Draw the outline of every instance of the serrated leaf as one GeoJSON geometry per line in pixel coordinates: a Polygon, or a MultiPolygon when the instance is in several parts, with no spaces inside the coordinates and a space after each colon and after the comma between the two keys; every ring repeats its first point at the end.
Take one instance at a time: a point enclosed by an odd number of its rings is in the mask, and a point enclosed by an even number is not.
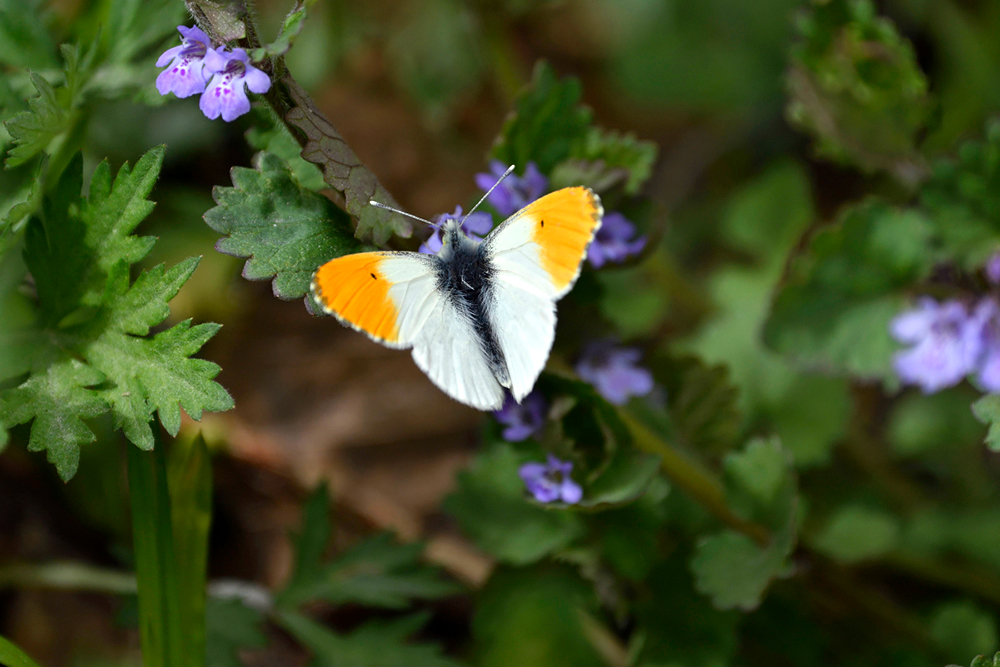
{"type": "Polygon", "coordinates": [[[218,205],[204,215],[207,224],[225,237],[218,242],[217,249],[221,252],[239,257],[249,257],[243,272],[244,278],[256,280],[273,278],[273,290],[276,296],[285,299],[299,298],[307,294],[313,274],[320,265],[332,258],[361,250],[361,246],[352,238],[344,215],[326,198],[302,187],[293,180],[286,163],[268,152],[257,155],[257,169],[233,168],[232,173],[235,188],[216,187],[212,193],[218,205]]]}
{"type": "Polygon", "coordinates": [[[900,535],[899,521],[888,513],[860,506],[844,506],[837,510],[822,529],[814,541],[814,546],[820,551],[841,562],[852,563],[877,558],[889,552],[897,545],[900,535]]]}
{"type": "Polygon", "coordinates": [[[972,404],[972,410],[976,418],[981,422],[989,427],[986,439],[987,446],[993,451],[1000,451],[1000,394],[989,394],[984,396],[972,404]]]}
{"type": "Polygon", "coordinates": [[[903,290],[928,274],[936,259],[932,244],[934,230],[926,217],[917,211],[895,209],[875,200],[847,210],[836,224],[817,233],[805,251],[793,261],[784,285],[778,291],[764,329],[764,341],[777,351],[808,367],[849,374],[863,378],[892,380],[891,356],[897,348],[888,331],[889,321],[906,306],[903,290]]]}
{"type": "Polygon", "coordinates": [[[260,648],[267,645],[267,638],[262,631],[263,615],[260,611],[248,607],[236,600],[217,600],[209,598],[206,606],[207,634],[206,667],[243,667],[243,662],[238,655],[239,649],[252,648],[260,648]]]}
{"type": "Polygon", "coordinates": [[[49,462],[54,465],[64,482],[74,476],[79,462],[79,447],[96,439],[94,434],[83,420],[93,418],[107,411],[108,405],[92,388],[106,380],[100,372],[74,359],[64,359],[52,363],[41,372],[33,374],[29,379],[19,386],[0,393],[0,423],[8,427],[34,420],[28,445],[29,451],[46,451],[49,462]]]}
{"type": "Polygon", "coordinates": [[[629,448],[623,448],[614,454],[606,466],[596,478],[586,484],[583,498],[577,506],[590,509],[607,509],[629,503],[643,495],[658,472],[660,464],[659,457],[648,454],[629,448]]]}
{"type": "Polygon", "coordinates": [[[583,523],[575,513],[558,510],[547,510],[526,500],[523,483],[518,474],[518,467],[523,462],[509,444],[496,444],[478,455],[470,469],[459,474],[457,490],[444,500],[444,509],[454,516],[467,535],[481,548],[500,560],[515,564],[531,563],[568,544],[583,533],[583,523]]]}
{"type": "Polygon", "coordinates": [[[12,138],[14,145],[8,152],[5,164],[9,168],[23,164],[46,148],[54,138],[66,129],[69,118],[69,112],[59,104],[54,88],[43,77],[30,71],[30,78],[39,96],[28,100],[29,110],[18,113],[3,123],[12,138]]]}
{"type": "Polygon", "coordinates": [[[651,366],[655,379],[666,388],[669,414],[678,443],[695,451],[714,453],[724,452],[734,446],[739,435],[742,417],[737,406],[739,392],[731,382],[728,369],[720,365],[709,366],[697,357],[684,357],[675,359],[655,358],[651,366]]]}
{"type": "Polygon", "coordinates": [[[512,113],[505,122],[491,155],[505,164],[514,164],[521,173],[529,162],[534,162],[542,173],[548,173],[559,163],[570,157],[574,146],[586,141],[592,118],[592,112],[581,104],[581,83],[573,77],[558,80],[551,66],[541,60],[535,67],[531,83],[517,96],[512,113]]]}
{"type": "Polygon", "coordinates": [[[316,0],[298,0],[284,20],[278,36],[274,41],[264,46],[250,51],[251,61],[258,62],[266,58],[282,56],[288,52],[303,26],[307,17],[308,9],[316,0]]]}
{"type": "Polygon", "coordinates": [[[797,23],[802,38],[793,49],[787,84],[790,93],[787,114],[791,121],[815,137],[817,153],[841,162],[852,163],[866,171],[885,170],[907,183],[914,184],[924,176],[925,168],[916,148],[920,133],[931,117],[932,105],[927,79],[919,67],[914,49],[889,20],[878,16],[870,0],[834,0],[826,3],[815,3],[801,14],[797,23]]]}
{"type": "Polygon", "coordinates": [[[795,480],[787,453],[776,438],[764,439],[752,439],[741,451],[729,453],[724,460],[724,476],[728,500],[732,503],[735,509],[747,519],[764,522],[779,529],[783,526],[794,502],[795,480]]]}
{"type": "Polygon", "coordinates": [[[304,133],[307,141],[300,154],[304,159],[321,167],[324,180],[329,186],[343,195],[347,212],[358,220],[355,235],[357,239],[383,247],[393,235],[408,239],[412,233],[412,226],[406,217],[369,205],[372,200],[395,207],[396,202],[371,171],[364,166],[340,134],[316,107],[312,101],[296,82],[289,77],[284,77],[281,82],[287,86],[295,106],[286,114],[286,120],[304,133]]]}
{"type": "Polygon", "coordinates": [[[418,615],[388,622],[371,621],[346,635],[339,635],[306,617],[295,612],[281,611],[277,619],[281,626],[295,637],[314,654],[316,667],[396,667],[403,665],[410,667],[459,667],[454,661],[441,655],[441,648],[430,644],[405,644],[405,638],[418,630],[426,621],[426,616],[418,615]]]}
{"type": "Polygon", "coordinates": [[[318,192],[328,187],[324,181],[322,173],[316,165],[303,159],[300,154],[301,147],[286,124],[285,125],[269,106],[259,105],[252,108],[248,116],[254,125],[246,133],[247,142],[255,149],[273,154],[285,161],[298,183],[306,189],[318,192]]]}
{"type": "Polygon", "coordinates": [[[587,185],[599,193],[620,185],[626,195],[636,195],[649,178],[657,155],[657,145],[653,141],[640,140],[633,134],[591,127],[584,136],[572,146],[569,160],[554,167],[551,179],[553,189],[570,185],[587,185]]]}

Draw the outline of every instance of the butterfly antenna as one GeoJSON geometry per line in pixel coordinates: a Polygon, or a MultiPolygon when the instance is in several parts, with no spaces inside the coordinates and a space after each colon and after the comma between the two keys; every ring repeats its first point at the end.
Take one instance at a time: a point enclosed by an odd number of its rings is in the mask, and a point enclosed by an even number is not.
{"type": "Polygon", "coordinates": [[[482,204],[497,186],[515,169],[515,165],[510,165],[506,170],[483,196],[476,205],[471,208],[462,219],[462,224],[464,224],[465,220],[482,204]]]}
{"type": "Polygon", "coordinates": [[[381,203],[374,200],[370,200],[369,204],[378,208],[394,212],[427,224],[441,231],[443,231],[440,225],[431,221],[390,206],[381,203]]]}

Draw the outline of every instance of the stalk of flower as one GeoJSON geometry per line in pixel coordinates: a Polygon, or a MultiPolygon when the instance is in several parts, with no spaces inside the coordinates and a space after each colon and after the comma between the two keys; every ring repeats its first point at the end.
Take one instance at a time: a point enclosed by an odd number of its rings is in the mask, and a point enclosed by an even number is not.
{"type": "Polygon", "coordinates": [[[653,375],[650,371],[637,365],[642,355],[640,349],[617,347],[608,341],[598,341],[588,344],[576,365],[575,369],[580,378],[591,384],[606,400],[617,405],[625,405],[631,397],[648,395],[654,387],[653,375]]]}
{"type": "MultiPolygon", "coordinates": [[[[480,211],[469,214],[466,218],[461,227],[466,236],[474,240],[479,241],[489,233],[493,226],[492,216],[488,213],[480,211]]],[[[419,248],[419,252],[426,254],[435,254],[442,248],[441,229],[435,228],[432,234],[419,248]]],[[[433,222],[442,226],[447,220],[460,220],[464,214],[461,206],[456,206],[455,212],[451,214],[442,214],[435,217],[433,222]]]]}
{"type": "Polygon", "coordinates": [[[224,121],[229,122],[249,111],[251,106],[245,90],[259,94],[266,93],[272,84],[268,75],[253,66],[245,50],[238,48],[230,52],[224,52],[221,46],[216,52],[225,57],[225,64],[216,71],[200,100],[199,106],[207,118],[214,119],[221,115],[224,121]]]}
{"type": "Polygon", "coordinates": [[[588,260],[593,267],[600,268],[606,263],[621,263],[629,257],[640,253],[645,247],[647,240],[645,236],[636,237],[637,227],[622,214],[618,212],[612,212],[604,215],[601,225],[588,249],[588,260]]]}
{"type": "Polygon", "coordinates": [[[581,486],[572,480],[571,475],[574,464],[570,461],[562,461],[549,453],[546,464],[533,462],[522,465],[519,470],[519,474],[523,481],[528,491],[538,502],[545,503],[560,501],[567,504],[576,504],[582,499],[583,493],[581,486]]]}
{"type": "Polygon", "coordinates": [[[156,86],[161,95],[174,94],[179,98],[185,98],[204,91],[211,74],[224,66],[226,61],[225,56],[212,49],[211,41],[203,31],[196,27],[177,26],[182,38],[182,44],[169,49],[160,56],[156,62],[157,67],[167,67],[157,77],[156,86]]]}
{"type": "Polygon", "coordinates": [[[508,442],[519,442],[527,439],[539,433],[544,425],[547,406],[545,399],[539,391],[532,391],[518,404],[509,394],[502,409],[493,413],[496,420],[505,427],[501,436],[508,442]]]}
{"type": "MultiPolygon", "coordinates": [[[[544,195],[548,188],[548,178],[538,170],[537,165],[533,162],[529,162],[525,167],[523,177],[512,174],[508,175],[490,194],[487,200],[502,216],[508,216],[544,195]]],[[[488,172],[475,174],[476,185],[485,192],[490,190],[507,169],[507,165],[497,160],[492,160],[488,172]]]]}

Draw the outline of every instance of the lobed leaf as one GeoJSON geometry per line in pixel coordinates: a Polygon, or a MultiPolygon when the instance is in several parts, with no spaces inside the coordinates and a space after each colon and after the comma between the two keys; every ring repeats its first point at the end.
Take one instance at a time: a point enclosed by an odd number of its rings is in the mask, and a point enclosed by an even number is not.
{"type": "Polygon", "coordinates": [[[585,185],[601,193],[620,186],[626,195],[636,195],[649,178],[657,155],[657,145],[651,141],[640,140],[633,134],[591,127],[583,137],[577,140],[571,148],[570,158],[554,167],[551,176],[551,189],[574,185],[585,185]]]}
{"type": "Polygon", "coordinates": [[[395,206],[396,202],[371,171],[364,166],[343,138],[293,79],[286,77],[281,80],[288,89],[295,106],[286,114],[286,120],[301,131],[307,139],[300,154],[304,159],[320,166],[326,183],[344,197],[344,209],[357,220],[355,235],[357,239],[383,247],[394,234],[407,239],[412,233],[412,225],[405,217],[370,205],[370,201],[375,200],[384,204],[395,206]]]}
{"type": "Polygon", "coordinates": [[[47,148],[54,138],[66,130],[69,119],[69,111],[58,102],[54,88],[51,84],[35,72],[30,72],[29,76],[39,96],[28,100],[29,109],[16,114],[3,123],[13,140],[13,146],[8,152],[5,164],[9,168],[23,164],[47,148]]]}
{"type": "Polygon", "coordinates": [[[550,65],[542,61],[536,65],[531,82],[516,98],[513,112],[507,119],[491,152],[492,156],[505,164],[514,164],[520,173],[529,162],[535,162],[542,173],[550,173],[555,166],[570,157],[575,146],[586,141],[592,119],[592,111],[580,104],[581,86],[577,79],[569,77],[559,81],[550,65]]]}
{"type": "Polygon", "coordinates": [[[288,167],[281,159],[269,153],[263,152],[257,155],[255,169],[237,167],[232,170],[234,188],[216,187],[213,192],[217,206],[205,213],[205,221],[214,230],[225,236],[215,246],[222,253],[249,258],[243,272],[244,277],[251,280],[272,279],[275,296],[285,299],[300,298],[308,293],[313,274],[319,266],[332,258],[358,251],[362,248],[349,233],[346,217],[326,198],[302,187],[293,179],[288,167]]]}

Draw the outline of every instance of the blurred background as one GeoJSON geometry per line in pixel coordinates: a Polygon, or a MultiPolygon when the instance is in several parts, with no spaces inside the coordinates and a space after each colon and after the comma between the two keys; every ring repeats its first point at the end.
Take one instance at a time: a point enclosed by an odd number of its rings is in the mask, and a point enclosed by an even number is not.
{"type": "MultiPolygon", "coordinates": [[[[888,405],[878,389],[822,374],[804,374],[762,344],[760,330],[789,254],[809,229],[829,223],[843,204],[872,193],[899,198],[906,190],[906,161],[869,169],[843,166],[790,122],[791,50],[795,41],[799,0],[475,0],[317,0],[286,64],[363,161],[405,209],[426,218],[472,204],[480,194],[474,182],[516,96],[542,58],[560,75],[577,76],[598,124],[655,142],[660,153],[643,193],[650,201],[642,224],[652,243],[641,261],[601,274],[602,284],[614,295],[597,306],[625,339],[727,365],[738,394],[735,431],[777,433],[791,450],[804,484],[850,490],[856,469],[874,471],[905,502],[915,487],[897,474],[947,466],[962,470],[969,494],[992,495],[1000,465],[980,452],[985,430],[967,408],[977,393],[968,387],[934,397],[911,393],[888,405]],[[848,431],[858,405],[870,407],[882,425],[882,445],[866,451],[848,431]]],[[[171,322],[192,318],[225,325],[200,354],[224,368],[217,379],[235,397],[236,409],[183,425],[183,438],[201,429],[218,457],[209,574],[277,587],[287,579],[295,556],[288,536],[299,528],[301,502],[325,478],[335,499],[334,542],[342,547],[378,530],[393,530],[403,542],[425,541],[427,559],[474,592],[489,579],[495,560],[472,543],[440,507],[477,451],[488,417],[449,400],[416,368],[407,352],[387,350],[327,318],[310,317],[300,301],[276,300],[269,283],[242,280],[242,261],[214,251],[218,237],[200,217],[213,206],[212,187],[230,185],[230,167],[250,165],[246,118],[230,124],[208,121],[193,103],[154,95],[135,101],[110,101],[96,108],[85,123],[85,174],[106,156],[114,169],[160,143],[168,147],[162,176],[151,197],[158,204],[139,232],[160,237],[145,266],[201,255],[202,263],[172,304],[171,322]]],[[[127,558],[128,518],[119,469],[99,462],[117,458],[122,445],[109,422],[96,424],[101,442],[84,450],[78,476],[64,485],[41,455],[28,453],[18,439],[0,455],[0,564],[73,559],[111,567],[127,558]]],[[[963,138],[978,136],[1000,102],[1000,3],[995,0],[885,0],[876,7],[911,42],[934,99],[920,144],[925,156],[948,155],[963,138]]],[[[46,666],[138,664],[134,600],[91,593],[0,587],[0,630],[46,666]]],[[[435,602],[424,634],[458,655],[469,650],[476,596],[475,592],[435,602]]],[[[306,664],[307,656],[293,641],[272,630],[269,647],[244,653],[245,665],[306,664]]],[[[68,34],[89,6],[84,0],[53,0],[43,5],[53,35],[68,34]]],[[[482,665],[593,664],[553,661],[552,653],[509,652],[481,644],[482,665]]],[[[995,511],[977,525],[979,559],[996,564],[1000,519],[995,511]]],[[[263,35],[276,35],[290,2],[261,0],[257,4],[263,35]]],[[[996,623],[971,641],[984,651],[996,649],[996,623]]],[[[358,611],[348,608],[327,619],[337,628],[356,625],[358,611]]],[[[804,665],[818,657],[786,654],[771,664],[804,665]]],[[[521,610],[524,629],[539,612],[528,601],[521,610]]],[[[774,657],[775,647],[749,644],[751,655],[774,657]]],[[[551,584],[554,596],[571,584],[551,584]]]]}

